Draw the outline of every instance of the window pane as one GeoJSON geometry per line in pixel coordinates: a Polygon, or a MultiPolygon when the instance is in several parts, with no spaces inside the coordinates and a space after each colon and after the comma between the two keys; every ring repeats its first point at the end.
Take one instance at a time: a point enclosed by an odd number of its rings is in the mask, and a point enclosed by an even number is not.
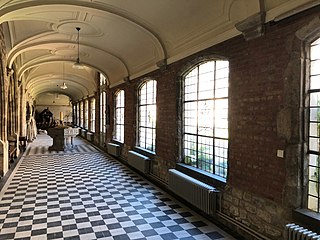
{"type": "Polygon", "coordinates": [[[199,111],[198,114],[198,134],[201,135],[208,136],[212,136],[213,138],[213,122],[214,124],[213,117],[213,106],[214,102],[213,100],[210,100],[206,101],[199,101],[198,104],[199,111]]]}
{"type": "Polygon", "coordinates": [[[310,59],[311,58],[313,60],[320,59],[320,44],[316,45],[315,45],[311,47],[310,59]]]}
{"type": "Polygon", "coordinates": [[[309,150],[314,151],[319,151],[319,140],[318,138],[310,137],[309,138],[309,150]]]}
{"type": "Polygon", "coordinates": [[[201,81],[199,81],[199,90],[198,88],[199,93],[197,94],[199,94],[198,98],[201,99],[209,99],[213,97],[214,83],[214,74],[213,72],[209,72],[199,76],[200,79],[201,77],[201,81]]]}
{"type": "Polygon", "coordinates": [[[320,89],[320,75],[315,75],[317,76],[312,76],[310,79],[310,89],[320,89]]]}
{"type": "Polygon", "coordinates": [[[215,136],[218,137],[224,138],[228,138],[228,100],[226,99],[220,99],[215,101],[215,136]]]}
{"type": "Polygon", "coordinates": [[[318,124],[316,123],[310,123],[309,134],[310,136],[314,137],[318,137],[319,133],[318,135],[318,124]]]}
{"type": "Polygon", "coordinates": [[[310,108],[310,121],[320,122],[320,108],[310,108]]]}
{"type": "Polygon", "coordinates": [[[308,199],[308,208],[311,210],[318,212],[319,206],[318,198],[317,197],[309,196],[308,199]]]}
{"type": "MultiPolygon", "coordinates": [[[[196,75],[192,75],[188,77],[186,77],[185,82],[185,86],[184,90],[185,96],[184,94],[185,101],[192,100],[196,100],[197,98],[197,92],[198,86],[197,77],[197,73],[196,75]]],[[[193,71],[190,73],[194,74],[198,71],[193,71]]]]}
{"type": "Polygon", "coordinates": [[[187,102],[189,103],[185,103],[184,120],[184,130],[186,133],[190,133],[197,134],[197,103],[195,102],[187,102]]]}
{"type": "Polygon", "coordinates": [[[310,154],[309,157],[309,165],[312,166],[320,166],[320,159],[319,159],[320,157],[318,155],[310,154]]]}
{"type": "Polygon", "coordinates": [[[198,154],[199,168],[208,172],[213,172],[213,138],[199,137],[198,140],[198,154]]]}
{"type": "Polygon", "coordinates": [[[147,119],[146,125],[147,127],[151,127],[151,128],[155,127],[156,113],[156,106],[154,105],[148,105],[147,107],[146,114],[147,112],[147,117],[146,121],[147,119]]]}
{"type": "Polygon", "coordinates": [[[228,140],[216,139],[215,140],[215,160],[216,158],[215,167],[215,171],[217,175],[224,177],[226,177],[227,173],[227,167],[228,149],[228,140]]]}
{"type": "Polygon", "coordinates": [[[310,96],[310,106],[312,107],[316,106],[320,106],[320,93],[318,92],[313,92],[315,93],[311,93],[310,96]]]}
{"type": "Polygon", "coordinates": [[[319,60],[317,61],[311,61],[311,75],[319,75],[320,73],[320,62],[319,60]]]}
{"type": "Polygon", "coordinates": [[[184,151],[185,163],[196,167],[197,165],[197,145],[196,136],[190,135],[185,135],[184,144],[184,151]]]}

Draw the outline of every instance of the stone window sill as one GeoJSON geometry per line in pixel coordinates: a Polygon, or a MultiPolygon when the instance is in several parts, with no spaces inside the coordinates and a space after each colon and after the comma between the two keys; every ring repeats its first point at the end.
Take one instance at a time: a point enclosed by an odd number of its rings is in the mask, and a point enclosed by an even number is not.
{"type": "Polygon", "coordinates": [[[134,151],[135,151],[141,154],[150,158],[150,159],[154,159],[155,155],[156,156],[155,152],[150,151],[146,149],[142,148],[138,146],[136,146],[134,147],[134,151]]]}
{"type": "Polygon", "coordinates": [[[320,234],[319,228],[320,224],[320,213],[317,213],[307,209],[297,209],[293,211],[293,218],[295,222],[296,223],[306,228],[319,234],[320,234]]]}
{"type": "Polygon", "coordinates": [[[112,142],[121,146],[125,145],[123,144],[125,143],[118,141],[120,140],[114,139],[112,139],[112,142]]]}
{"type": "Polygon", "coordinates": [[[225,179],[221,177],[207,172],[197,168],[181,163],[179,163],[176,165],[176,169],[196,179],[214,187],[218,189],[224,189],[226,185],[226,179],[225,179]]]}

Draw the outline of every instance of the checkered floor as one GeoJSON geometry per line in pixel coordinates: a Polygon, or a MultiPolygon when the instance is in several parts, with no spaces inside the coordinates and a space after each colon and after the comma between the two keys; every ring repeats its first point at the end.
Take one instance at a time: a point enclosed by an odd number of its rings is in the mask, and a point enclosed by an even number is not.
{"type": "Polygon", "coordinates": [[[37,139],[30,145],[0,194],[0,239],[138,239],[165,239],[235,239],[182,205],[164,192],[151,184],[115,160],[107,156],[93,147],[78,139],[76,143],[77,147],[73,151],[65,152],[48,152],[47,148],[53,143],[46,135],[38,135],[37,139]]]}

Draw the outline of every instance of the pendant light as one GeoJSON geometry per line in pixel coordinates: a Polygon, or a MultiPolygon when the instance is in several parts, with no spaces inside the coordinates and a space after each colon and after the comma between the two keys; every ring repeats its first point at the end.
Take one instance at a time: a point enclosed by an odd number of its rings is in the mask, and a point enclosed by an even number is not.
{"type": "Polygon", "coordinates": [[[61,87],[61,89],[67,89],[67,86],[64,81],[63,84],[61,87]]]}
{"type": "MultiPolygon", "coordinates": [[[[67,86],[65,82],[63,82],[63,84],[59,87],[64,90],[65,89],[67,89],[67,86]]],[[[64,76],[64,62],[63,65],[63,69],[62,73],[63,81],[65,79],[64,76]]]]}
{"type": "Polygon", "coordinates": [[[76,27],[76,29],[78,33],[77,43],[78,47],[78,54],[76,62],[73,64],[73,68],[76,69],[84,69],[84,67],[80,62],[80,55],[79,44],[80,46],[79,41],[79,37],[80,27],[76,27]]]}

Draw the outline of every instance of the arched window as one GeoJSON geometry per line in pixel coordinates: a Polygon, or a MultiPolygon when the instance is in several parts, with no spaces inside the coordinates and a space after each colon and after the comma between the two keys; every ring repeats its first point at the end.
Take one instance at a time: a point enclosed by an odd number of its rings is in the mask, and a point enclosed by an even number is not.
{"type": "Polygon", "coordinates": [[[182,117],[183,123],[182,150],[183,148],[182,157],[184,163],[200,169],[220,176],[226,179],[227,173],[228,149],[228,89],[229,67],[228,61],[216,60],[202,63],[193,68],[183,79],[182,110],[183,112],[182,117]]]}
{"type": "Polygon", "coordinates": [[[105,133],[106,133],[106,92],[101,92],[100,95],[100,132],[105,133]]]}
{"type": "Polygon", "coordinates": [[[77,107],[77,126],[80,126],[80,102],[78,102],[76,103],[77,107]]]}
{"type": "Polygon", "coordinates": [[[124,100],[125,100],[124,90],[119,90],[115,95],[115,132],[114,136],[115,140],[116,140],[120,142],[124,142],[124,114],[125,104],[124,100]]]}
{"type": "Polygon", "coordinates": [[[309,161],[308,174],[308,208],[319,213],[320,211],[320,39],[318,39],[310,44],[310,68],[309,70],[310,74],[309,78],[308,95],[309,104],[308,109],[309,115],[308,128],[309,126],[308,137],[308,157],[309,161]]]}
{"type": "Polygon", "coordinates": [[[138,107],[138,146],[150,151],[155,152],[156,127],[156,102],[157,82],[154,80],[149,80],[143,83],[139,89],[138,96],[139,96],[138,107]]]}
{"type": "Polygon", "coordinates": [[[75,104],[73,104],[73,119],[72,120],[75,125],[77,125],[77,105],[75,104]]]}
{"type": "Polygon", "coordinates": [[[100,83],[99,90],[99,122],[100,120],[99,129],[99,134],[100,138],[99,142],[100,146],[105,146],[106,137],[107,121],[107,91],[107,80],[105,76],[103,74],[99,73],[99,85],[100,83]]]}
{"type": "Polygon", "coordinates": [[[82,100],[80,103],[80,112],[79,110],[80,118],[80,127],[82,127],[83,129],[84,125],[84,117],[83,119],[84,111],[84,105],[83,107],[84,103],[82,100]]]}
{"type": "Polygon", "coordinates": [[[87,98],[84,102],[84,112],[85,116],[84,121],[84,128],[88,130],[89,120],[89,102],[87,98]]]}
{"type": "Polygon", "coordinates": [[[92,98],[90,102],[91,105],[90,110],[90,131],[95,132],[95,98],[92,98]]]}

